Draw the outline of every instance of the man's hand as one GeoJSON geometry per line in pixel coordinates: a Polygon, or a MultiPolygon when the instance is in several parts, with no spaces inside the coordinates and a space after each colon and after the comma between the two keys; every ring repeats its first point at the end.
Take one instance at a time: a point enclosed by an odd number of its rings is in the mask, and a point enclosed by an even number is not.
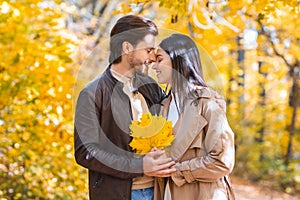
{"type": "Polygon", "coordinates": [[[171,176],[172,173],[176,171],[176,169],[175,168],[171,168],[175,163],[170,157],[162,156],[166,153],[162,150],[156,150],[150,152],[143,157],[143,166],[144,174],[148,176],[167,177],[171,176]]]}

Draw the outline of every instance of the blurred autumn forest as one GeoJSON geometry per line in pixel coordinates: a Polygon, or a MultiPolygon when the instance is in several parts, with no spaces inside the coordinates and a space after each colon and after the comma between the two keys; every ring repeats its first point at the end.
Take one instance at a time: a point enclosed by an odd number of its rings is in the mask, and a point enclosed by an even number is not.
{"type": "Polygon", "coordinates": [[[217,68],[219,74],[215,81],[221,82],[223,92],[227,100],[227,116],[236,137],[236,165],[232,174],[293,195],[300,194],[300,119],[299,115],[300,97],[300,71],[300,0],[161,0],[157,1],[145,0],[129,0],[125,1],[109,0],[0,0],[0,103],[0,199],[88,199],[87,171],[76,164],[73,155],[73,111],[77,93],[90,79],[103,69],[108,53],[104,50],[110,29],[120,16],[131,13],[141,15],[153,20],[163,32],[181,32],[189,35],[201,46],[217,68]]]}

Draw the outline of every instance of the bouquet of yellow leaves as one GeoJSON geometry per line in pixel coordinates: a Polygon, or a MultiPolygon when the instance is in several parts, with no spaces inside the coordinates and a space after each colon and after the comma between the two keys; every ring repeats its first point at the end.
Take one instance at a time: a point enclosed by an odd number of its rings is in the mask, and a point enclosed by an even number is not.
{"type": "Polygon", "coordinates": [[[164,117],[160,116],[153,116],[149,112],[143,115],[139,121],[135,120],[134,119],[129,127],[131,131],[131,135],[133,138],[129,145],[135,150],[137,154],[143,155],[151,151],[152,147],[156,147],[160,149],[164,149],[165,147],[169,146],[174,139],[172,128],[172,121],[167,121],[164,117]]]}

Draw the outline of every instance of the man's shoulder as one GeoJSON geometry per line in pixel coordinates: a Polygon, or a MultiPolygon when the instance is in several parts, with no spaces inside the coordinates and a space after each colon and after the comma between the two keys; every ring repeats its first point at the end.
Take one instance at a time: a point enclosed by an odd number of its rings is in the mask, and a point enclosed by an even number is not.
{"type": "Polygon", "coordinates": [[[99,82],[100,80],[101,82],[102,77],[101,79],[101,74],[99,75],[95,78],[86,84],[84,88],[83,87],[82,92],[94,91],[98,88],[99,82]]]}
{"type": "Polygon", "coordinates": [[[83,91],[93,91],[98,90],[105,87],[108,83],[109,79],[106,73],[107,73],[106,70],[105,71],[96,76],[94,79],[87,83],[85,87],[84,86],[83,91]]]}

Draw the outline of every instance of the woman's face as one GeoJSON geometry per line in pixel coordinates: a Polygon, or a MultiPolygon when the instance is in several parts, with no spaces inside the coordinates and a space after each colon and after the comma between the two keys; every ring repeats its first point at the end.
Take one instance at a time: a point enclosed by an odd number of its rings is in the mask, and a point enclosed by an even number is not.
{"type": "Polygon", "coordinates": [[[172,80],[172,64],[170,56],[162,49],[159,46],[156,53],[156,62],[153,66],[153,70],[155,70],[158,81],[158,83],[163,84],[171,84],[172,80]]]}

